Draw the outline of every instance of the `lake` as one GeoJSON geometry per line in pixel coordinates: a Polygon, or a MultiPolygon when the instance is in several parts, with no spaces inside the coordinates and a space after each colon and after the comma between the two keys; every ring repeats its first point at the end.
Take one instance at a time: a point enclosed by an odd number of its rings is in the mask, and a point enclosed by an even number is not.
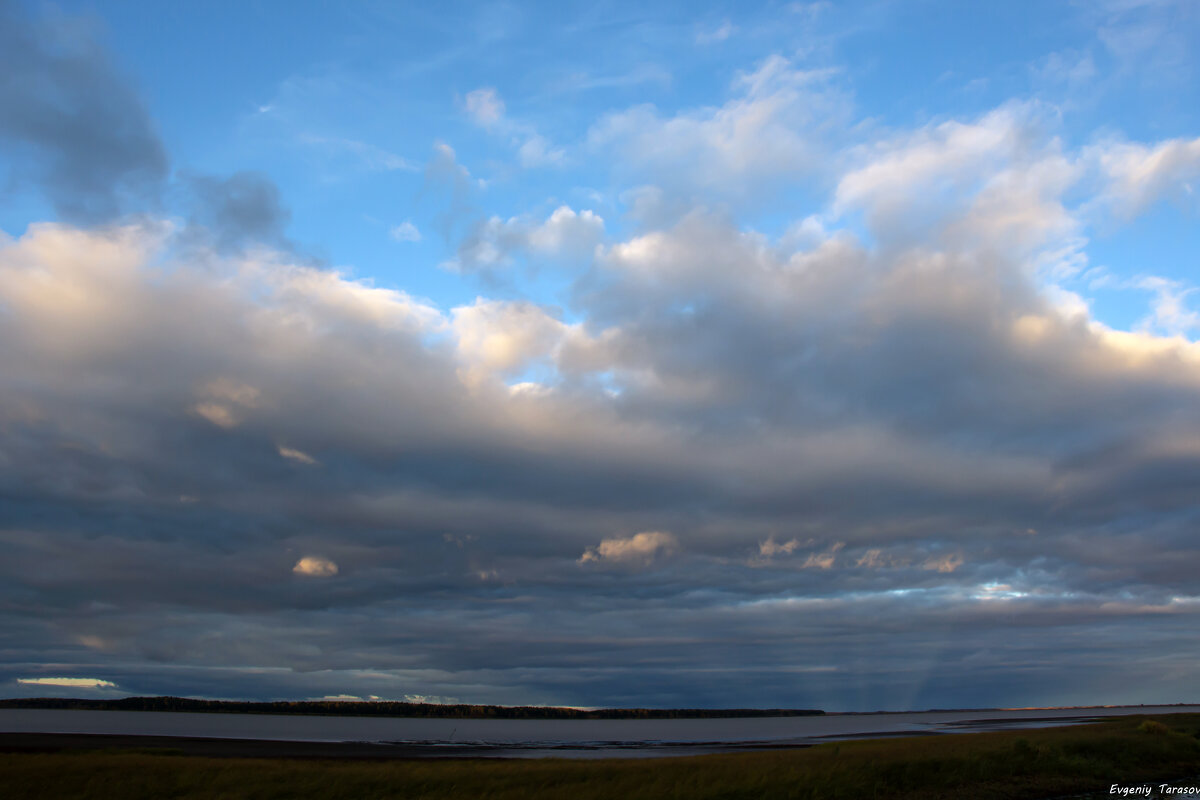
{"type": "Polygon", "coordinates": [[[565,757],[574,758],[671,756],[807,745],[831,740],[899,735],[944,734],[1074,724],[1104,717],[1137,714],[1198,713],[1200,706],[1146,706],[1113,708],[912,712],[900,713],[832,714],[817,716],[702,719],[570,720],[447,719],[38,709],[0,709],[0,733],[61,733],[190,737],[315,742],[368,742],[402,745],[432,758],[441,755],[497,757],[565,757]]]}

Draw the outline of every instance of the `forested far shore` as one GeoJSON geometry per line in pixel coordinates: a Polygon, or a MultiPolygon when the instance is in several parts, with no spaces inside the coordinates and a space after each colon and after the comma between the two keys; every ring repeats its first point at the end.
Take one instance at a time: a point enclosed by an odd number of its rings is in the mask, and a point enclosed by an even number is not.
{"type": "Polygon", "coordinates": [[[824,715],[825,711],[814,709],[696,709],[607,708],[591,709],[556,707],[416,703],[392,701],[287,701],[265,702],[209,700],[176,697],[128,697],[117,699],[47,698],[26,698],[0,699],[1,708],[235,713],[478,719],[662,719],[776,717],[824,715]]]}

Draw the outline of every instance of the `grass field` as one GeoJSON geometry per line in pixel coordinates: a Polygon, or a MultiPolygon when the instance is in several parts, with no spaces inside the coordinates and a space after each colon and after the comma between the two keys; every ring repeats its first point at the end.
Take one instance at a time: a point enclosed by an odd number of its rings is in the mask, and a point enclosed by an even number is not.
{"type": "Polygon", "coordinates": [[[956,798],[1039,798],[1089,791],[1107,792],[1111,784],[1165,780],[1200,773],[1200,715],[1133,717],[1078,726],[1014,732],[951,735],[845,742],[795,750],[664,759],[589,761],[552,760],[514,761],[465,760],[379,761],[183,757],[169,752],[105,751],[41,754],[0,753],[0,796],[13,799],[264,798],[458,798],[599,800],[649,798],[754,798],[956,798]]]}

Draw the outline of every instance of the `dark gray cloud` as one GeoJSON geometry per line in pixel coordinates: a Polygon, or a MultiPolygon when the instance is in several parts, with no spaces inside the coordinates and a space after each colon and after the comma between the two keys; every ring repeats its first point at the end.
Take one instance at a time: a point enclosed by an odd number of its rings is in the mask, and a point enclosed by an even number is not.
{"type": "Polygon", "coordinates": [[[185,175],[183,181],[192,196],[191,224],[199,227],[200,240],[209,242],[221,252],[230,252],[244,247],[248,244],[265,244],[291,249],[284,233],[292,215],[282,201],[278,186],[267,176],[259,172],[241,171],[224,178],[206,175],[185,175]]]}
{"type": "MultiPolygon", "coordinates": [[[[60,664],[132,691],[240,696],[437,695],[492,702],[785,705],[857,708],[1107,701],[1123,676],[1149,676],[1155,651],[1195,619],[1192,467],[1195,431],[1193,346],[1139,334],[1125,340],[1065,316],[1000,261],[870,251],[843,237],[789,251],[746,237],[716,218],[697,216],[607,251],[578,290],[588,323],[567,326],[528,303],[450,317],[409,297],[275,257],[210,256],[194,267],[166,229],[149,224],[89,233],[62,226],[37,227],[0,253],[1,487],[5,501],[3,613],[15,622],[0,639],[12,681],[60,664]],[[542,388],[509,388],[502,377],[515,347],[544,351],[559,377],[542,388]],[[678,547],[636,551],[635,533],[669,531],[678,547]],[[296,574],[304,556],[335,562],[337,574],[296,574]],[[1129,636],[1145,645],[1145,658],[1129,655],[1129,636]]],[[[1174,647],[1175,676],[1120,700],[1175,700],[1188,687],[1187,648],[1174,647]]]]}
{"type": "Polygon", "coordinates": [[[26,19],[15,1],[0,2],[0,74],[0,139],[10,146],[17,178],[36,181],[63,220],[89,223],[109,220],[128,210],[146,211],[148,199],[155,198],[168,171],[168,157],[142,101],[116,69],[87,21],[52,16],[34,21],[26,19]]]}

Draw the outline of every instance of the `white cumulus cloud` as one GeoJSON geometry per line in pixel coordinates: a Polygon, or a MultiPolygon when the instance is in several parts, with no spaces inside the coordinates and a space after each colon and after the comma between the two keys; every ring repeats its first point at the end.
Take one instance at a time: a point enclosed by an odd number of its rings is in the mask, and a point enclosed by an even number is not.
{"type": "Polygon", "coordinates": [[[628,538],[606,538],[596,547],[588,548],[577,561],[582,564],[592,562],[605,562],[626,565],[648,566],[658,558],[672,555],[679,551],[679,543],[674,534],[664,531],[650,531],[638,533],[628,538]]]}
{"type": "Polygon", "coordinates": [[[831,87],[832,71],[799,69],[783,56],[774,55],[764,60],[755,71],[739,75],[733,82],[734,97],[721,106],[686,110],[672,116],[663,116],[654,105],[645,104],[604,116],[589,130],[588,143],[595,149],[615,148],[623,164],[649,170],[665,183],[739,195],[747,194],[764,181],[771,181],[817,168],[826,150],[827,128],[845,115],[847,104],[840,92],[831,87]]]}
{"type": "Polygon", "coordinates": [[[305,556],[296,563],[292,570],[295,574],[314,577],[330,577],[338,574],[338,564],[326,558],[317,556],[305,556]]]}
{"type": "Polygon", "coordinates": [[[1107,200],[1120,215],[1132,217],[1163,196],[1194,197],[1200,180],[1200,137],[1193,139],[1172,139],[1152,145],[1123,142],[1094,147],[1089,152],[1099,163],[1109,182],[1105,194],[1107,200]]]}
{"type": "Polygon", "coordinates": [[[605,220],[593,211],[586,209],[577,212],[566,204],[557,208],[541,223],[526,217],[514,217],[504,220],[498,217],[492,217],[478,225],[459,246],[457,259],[452,266],[458,270],[487,269],[509,265],[517,254],[553,260],[578,260],[591,255],[605,235],[605,220]]]}
{"type": "Polygon", "coordinates": [[[39,677],[37,678],[18,678],[17,683],[25,685],[38,685],[62,687],[95,689],[100,688],[115,688],[116,684],[110,681],[93,678],[55,677],[39,677]]]}

